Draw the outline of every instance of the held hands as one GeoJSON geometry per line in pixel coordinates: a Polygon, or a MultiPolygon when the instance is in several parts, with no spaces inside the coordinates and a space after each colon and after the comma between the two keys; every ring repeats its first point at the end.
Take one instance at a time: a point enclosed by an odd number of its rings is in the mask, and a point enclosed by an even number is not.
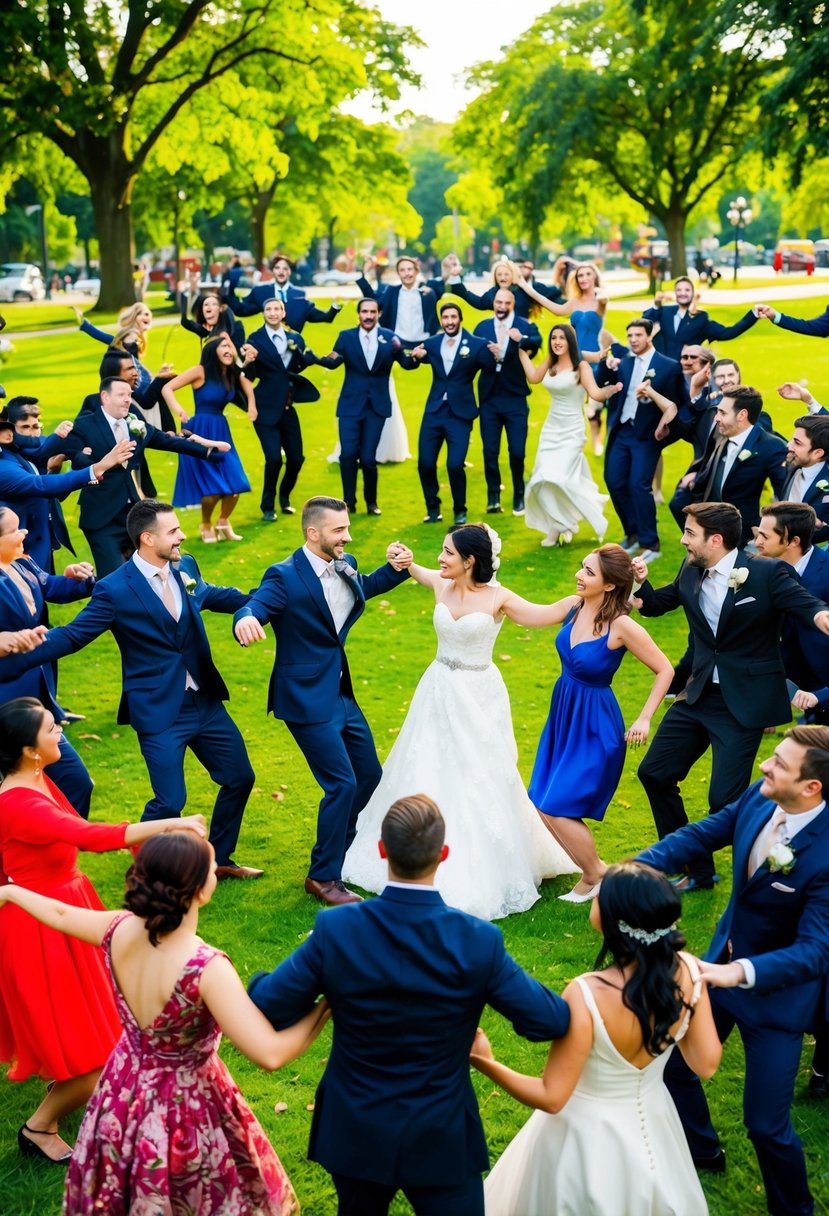
{"type": "Polygon", "coordinates": [[[45,639],[47,631],[46,626],[41,625],[30,629],[15,631],[0,631],[0,658],[10,654],[24,653],[36,649],[45,639]]]}
{"type": "Polygon", "coordinates": [[[234,626],[234,635],[242,646],[246,647],[251,644],[265,640],[266,634],[260,622],[254,616],[247,616],[240,619],[234,626]]]}
{"type": "Polygon", "coordinates": [[[625,739],[628,745],[635,748],[647,741],[650,728],[650,719],[645,717],[639,717],[632,725],[625,734],[625,739]]]}
{"type": "Polygon", "coordinates": [[[64,577],[77,581],[83,581],[94,576],[94,569],[92,565],[86,562],[79,562],[67,566],[64,571],[64,577]]]}
{"type": "Polygon", "coordinates": [[[800,710],[809,710],[815,707],[818,703],[818,699],[813,693],[803,690],[798,690],[792,698],[791,703],[794,707],[800,710]]]}
{"type": "Polygon", "coordinates": [[[427,353],[425,346],[421,343],[414,348],[411,353],[412,357],[418,360],[426,359],[427,353]]]}
{"type": "Polygon", "coordinates": [[[773,320],[776,312],[776,309],[766,304],[760,304],[754,305],[754,311],[758,317],[765,319],[773,320]]]}
{"type": "Polygon", "coordinates": [[[240,353],[243,358],[243,364],[246,366],[255,360],[257,356],[257,349],[250,343],[244,343],[240,349],[240,353]]]}
{"type": "Polygon", "coordinates": [[[413,553],[408,547],[399,542],[393,542],[387,547],[386,558],[387,562],[397,571],[408,569],[411,565],[413,561],[413,553]]]}

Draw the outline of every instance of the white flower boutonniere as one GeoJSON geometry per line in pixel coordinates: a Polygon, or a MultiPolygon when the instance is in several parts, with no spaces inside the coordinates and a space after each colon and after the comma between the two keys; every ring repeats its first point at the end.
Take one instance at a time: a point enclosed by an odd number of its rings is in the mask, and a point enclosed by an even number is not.
{"type": "Polygon", "coordinates": [[[816,488],[823,492],[829,491],[829,483],[826,479],[822,479],[816,482],[816,488]]]}
{"type": "Polygon", "coordinates": [[[289,339],[287,343],[287,347],[289,351],[295,351],[298,349],[297,344],[293,339],[289,339]]]}
{"type": "Polygon", "coordinates": [[[648,381],[652,380],[655,376],[656,373],[654,368],[649,368],[645,373],[643,377],[644,381],[648,381]]]}
{"type": "Polygon", "coordinates": [[[387,340],[381,335],[383,334],[379,334],[378,337],[378,344],[386,344],[387,340]]]}
{"type": "Polygon", "coordinates": [[[189,595],[193,595],[197,585],[197,580],[191,576],[183,572],[180,576],[186,592],[189,595]]]}
{"type": "Polygon", "coordinates": [[[732,570],[728,578],[727,583],[728,589],[736,591],[745,583],[749,575],[749,569],[745,567],[740,567],[732,570]]]}
{"type": "Polygon", "coordinates": [[[742,449],[739,453],[737,458],[739,462],[743,462],[751,458],[754,454],[751,450],[742,449]]]}
{"type": "Polygon", "coordinates": [[[461,358],[468,358],[470,353],[470,349],[467,343],[463,343],[459,349],[459,354],[461,358]]]}
{"type": "Polygon", "coordinates": [[[794,867],[796,858],[795,852],[790,844],[781,841],[775,844],[770,851],[767,861],[770,872],[787,874],[791,872],[794,867]]]}
{"type": "Polygon", "coordinates": [[[144,438],[147,434],[147,427],[145,422],[132,414],[128,414],[126,419],[127,427],[129,434],[137,438],[144,438]]]}

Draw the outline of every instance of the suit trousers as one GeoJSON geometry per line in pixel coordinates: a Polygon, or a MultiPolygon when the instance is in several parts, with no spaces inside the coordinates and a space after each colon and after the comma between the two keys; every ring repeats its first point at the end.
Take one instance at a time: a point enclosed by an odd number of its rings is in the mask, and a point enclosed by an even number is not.
{"type": "Polygon", "coordinates": [[[345,854],[355,835],[358,814],[364,808],[379,783],[382,772],[369,726],[361,710],[352,697],[341,693],[330,720],[324,723],[286,723],[323,792],[318,812],[316,841],[313,847],[308,877],[321,882],[340,879],[345,854]]]}
{"type": "Polygon", "coordinates": [[[453,502],[453,510],[457,514],[466,512],[466,476],[464,464],[468,450],[473,422],[460,419],[451,413],[448,404],[444,402],[438,410],[424,415],[420,428],[418,448],[418,472],[427,509],[431,513],[440,509],[439,483],[437,473],[437,461],[443,442],[447,444],[447,470],[453,502]]]}
{"type": "Polygon", "coordinates": [[[373,506],[377,504],[378,473],[376,459],[376,452],[386,419],[365,407],[359,416],[340,416],[338,420],[340,445],[340,468],[344,499],[351,509],[356,509],[358,463],[362,467],[366,506],[373,506]]]}
{"type": "Polygon", "coordinates": [[[126,528],[126,518],[130,503],[107,527],[100,529],[85,529],[84,534],[90,549],[97,578],[100,579],[120,568],[132,555],[134,548],[126,528]]]}
{"type": "MultiPolygon", "coordinates": [[[[638,776],[648,796],[656,828],[660,839],[686,824],[688,820],[678,783],[686,778],[691,768],[710,746],[712,751],[712,768],[708,796],[710,812],[715,812],[742,795],[752,780],[752,771],[763,733],[762,728],[742,726],[727,708],[718,684],[710,683],[693,706],[681,695],[667,711],[638,770],[638,776]]],[[[710,879],[714,872],[713,858],[698,857],[686,868],[697,879],[710,879]]]]}
{"type": "Polygon", "coordinates": [[[484,1195],[481,1175],[471,1175],[461,1183],[445,1186],[395,1186],[335,1174],[331,1176],[337,1192],[338,1200],[337,1216],[387,1216],[391,1202],[399,1190],[403,1191],[416,1216],[484,1216],[484,1195]]]}
{"type": "Polygon", "coordinates": [[[656,519],[656,507],[653,497],[652,484],[661,449],[655,440],[638,438],[631,424],[617,424],[608,439],[605,457],[605,481],[615,510],[621,522],[625,536],[636,538],[643,549],[659,547],[656,519]]]}
{"type": "MultiPolygon", "coordinates": [[[[711,1004],[719,1037],[724,1042],[736,1024],[743,1042],[745,1057],[745,1074],[743,1100],[743,1120],[757,1156],[766,1190],[768,1209],[772,1216],[813,1216],[814,1204],[809,1188],[802,1146],[791,1122],[791,1105],[802,1052],[802,1033],[747,1025],[729,1007],[733,997],[730,990],[710,989],[711,1004]]],[[[696,1159],[715,1157],[719,1149],[720,1142],[711,1120],[708,1104],[699,1078],[692,1072],[677,1048],[666,1066],[665,1082],[680,1116],[692,1156],[696,1159]]]]}
{"type": "Polygon", "coordinates": [[[681,531],[684,531],[686,521],[686,517],[683,512],[684,507],[690,505],[699,500],[695,491],[689,488],[681,488],[678,486],[674,492],[669,504],[671,512],[681,531]]]}
{"type": "Polygon", "coordinates": [[[279,490],[280,505],[288,505],[290,494],[295,486],[304,460],[303,443],[299,417],[293,406],[286,406],[278,422],[274,424],[257,420],[253,425],[265,458],[263,488],[260,504],[262,513],[274,511],[278,479],[282,464],[282,452],[285,452],[285,472],[279,490]]]}
{"type": "Polygon", "coordinates": [[[179,816],[186,802],[184,771],[185,751],[189,748],[208,772],[213,782],[220,786],[211,817],[209,839],[215,850],[217,864],[221,866],[232,864],[232,855],[237,844],[243,813],[255,779],[241,734],[222,702],[199,692],[187,691],[176,721],[163,732],[156,734],[138,732],[139,745],[147,767],[154,796],[146,805],[141,821],[179,816]]]}
{"type": "Polygon", "coordinates": [[[528,412],[522,398],[519,404],[513,398],[500,401],[494,399],[481,406],[479,419],[483,450],[488,502],[500,500],[501,479],[499,461],[502,433],[506,430],[507,444],[512,481],[513,506],[517,507],[524,499],[524,470],[528,429],[528,412]]]}

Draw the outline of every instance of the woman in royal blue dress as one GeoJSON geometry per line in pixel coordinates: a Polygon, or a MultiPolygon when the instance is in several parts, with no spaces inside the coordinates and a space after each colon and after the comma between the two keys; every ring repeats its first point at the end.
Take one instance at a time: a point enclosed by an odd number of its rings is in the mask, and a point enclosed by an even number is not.
{"type": "Polygon", "coordinates": [[[667,692],[674,674],[671,663],[642,627],[628,617],[634,576],[630,556],[617,544],[606,544],[586,556],[576,576],[576,594],[559,602],[564,623],[555,640],[563,670],[553,689],[550,712],[540,740],[528,792],[548,828],[582,870],[582,878],[569,894],[558,897],[568,902],[586,902],[594,896],[606,867],[599,857],[593,836],[584,819],[602,820],[623,772],[626,743],[635,747],[647,740],[652,716],[667,692]],[[655,673],[651,692],[639,716],[627,731],[610,684],[627,651],[655,673]]]}
{"type": "Polygon", "coordinates": [[[228,335],[220,335],[205,341],[200,363],[171,380],[163,390],[164,397],[170,407],[177,412],[193,434],[230,443],[231,447],[221,463],[197,470],[186,468],[188,463],[208,464],[204,462],[180,461],[173,494],[173,506],[185,508],[201,502],[200,536],[206,544],[224,540],[238,541],[243,538],[232,530],[230,517],[241,493],[249,492],[251,488],[232,438],[223,410],[242,393],[247,403],[247,415],[252,423],[257,416],[252,388],[237,364],[237,351],[228,335]],[[192,385],[196,412],[190,418],[175,398],[175,391],[187,385],[192,385]],[[218,502],[221,508],[214,527],[212,516],[218,502]]]}

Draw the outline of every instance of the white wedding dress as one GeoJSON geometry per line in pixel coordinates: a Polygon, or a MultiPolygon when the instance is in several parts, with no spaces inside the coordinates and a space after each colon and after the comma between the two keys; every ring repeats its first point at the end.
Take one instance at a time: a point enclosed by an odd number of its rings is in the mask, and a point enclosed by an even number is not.
{"type": "Polygon", "coordinates": [[[446,903],[490,921],[528,908],[539,898],[537,888],[542,878],[577,872],[577,867],[547,831],[529,799],[516,765],[517,753],[506,686],[491,656],[502,623],[486,612],[472,612],[455,620],[445,602],[435,606],[434,622],[438,643],[437,655],[418,683],[405,721],[386,762],[380,784],[359,817],[356,836],[345,858],[343,879],[377,893],[386,885],[386,865],[377,852],[381,821],[391,804],[400,797],[423,792],[434,799],[444,815],[449,856],[438,868],[436,884],[446,903]]]}
{"type": "MultiPolygon", "coordinates": [[[[392,413],[385,421],[377,447],[375,459],[377,464],[401,463],[411,458],[407,429],[397,395],[393,376],[390,376],[389,389],[392,407],[392,413]]],[[[328,463],[339,463],[340,453],[340,445],[338,441],[333,452],[327,458],[328,463]]]]}
{"type": "MultiPolygon", "coordinates": [[[[673,1101],[662,1078],[673,1047],[639,1069],[621,1056],[610,1039],[585,977],[577,978],[593,1021],[593,1044],[574,1092],[558,1115],[536,1110],[499,1159],[485,1182],[485,1216],[705,1216],[708,1209],[673,1101]]],[[[687,1011],[676,1040],[686,1033],[691,1011],[687,1011]]],[[[697,979],[691,1004],[695,1003],[700,987],[697,979]]]]}
{"type": "Polygon", "coordinates": [[[543,381],[551,396],[549,413],[542,427],[533,471],[525,489],[526,525],[548,535],[551,531],[577,533],[581,519],[586,520],[600,539],[604,536],[609,524],[602,510],[609,497],[600,492],[592,477],[584,452],[586,436],[583,408],[585,393],[575,371],[564,371],[554,375],[546,374],[543,381]]]}

